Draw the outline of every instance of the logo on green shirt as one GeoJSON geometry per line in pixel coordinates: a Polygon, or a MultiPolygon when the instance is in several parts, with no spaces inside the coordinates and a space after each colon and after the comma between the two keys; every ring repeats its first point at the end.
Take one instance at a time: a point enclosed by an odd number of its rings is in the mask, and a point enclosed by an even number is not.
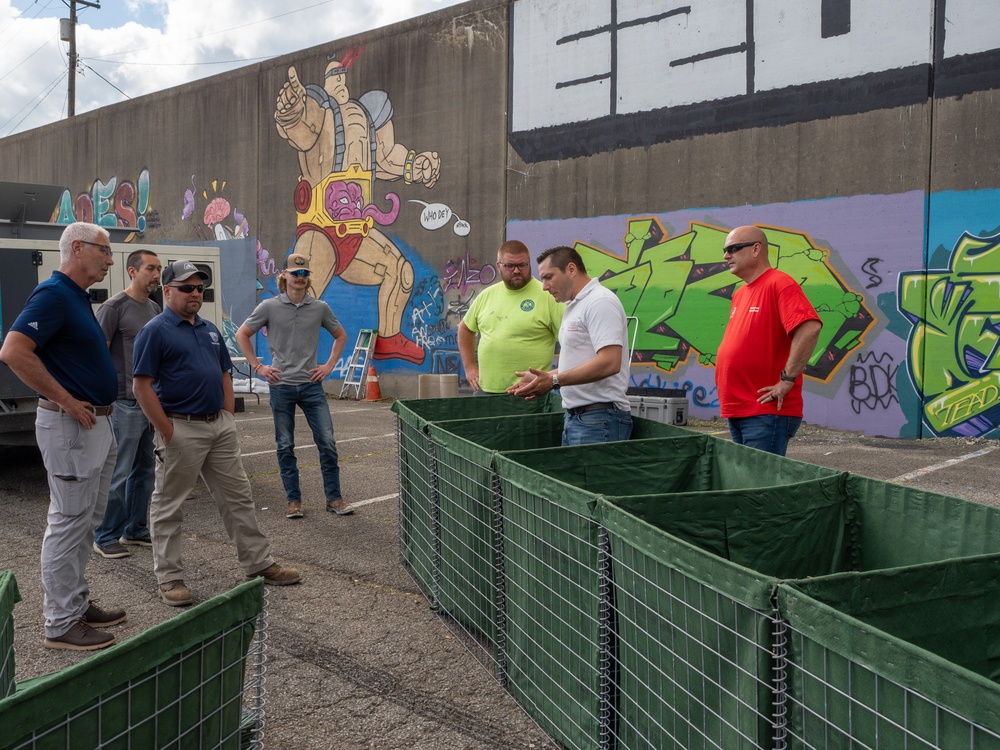
{"type": "Polygon", "coordinates": [[[530,312],[534,309],[535,305],[534,300],[526,299],[520,303],[520,309],[525,312],[530,312]]]}

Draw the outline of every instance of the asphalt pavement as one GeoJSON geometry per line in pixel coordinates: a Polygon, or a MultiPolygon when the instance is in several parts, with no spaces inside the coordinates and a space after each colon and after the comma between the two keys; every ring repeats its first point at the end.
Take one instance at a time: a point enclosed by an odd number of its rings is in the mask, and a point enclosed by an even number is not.
{"type": "MultiPolygon", "coordinates": [[[[266,747],[296,750],[335,748],[435,749],[538,748],[555,746],[501,688],[433,610],[398,559],[396,419],[388,402],[331,401],[345,497],[355,504],[356,514],[342,518],[326,512],[317,454],[305,421],[299,415],[296,435],[306,518],[288,521],[274,450],[273,427],[266,394],[260,403],[248,395],[244,412],[237,414],[245,465],[252,482],[260,525],[271,541],[276,559],[303,572],[301,585],[270,588],[266,747]]],[[[893,440],[806,426],[788,449],[792,458],[996,505],[996,443],[980,439],[893,440]]],[[[21,681],[87,659],[87,653],[43,649],[39,557],[48,497],[44,468],[35,448],[14,448],[0,452],[0,503],[6,520],[0,526],[0,569],[14,570],[23,599],[15,608],[16,677],[21,681]]],[[[87,570],[92,595],[102,606],[127,608],[129,620],[112,630],[120,639],[130,637],[178,613],[157,600],[150,549],[134,547],[132,557],[108,561],[93,553],[87,570]]],[[[210,494],[201,483],[186,507],[183,553],[187,582],[197,600],[205,600],[244,580],[210,494]]],[[[690,429],[727,436],[724,421],[692,421],[690,429]]]]}

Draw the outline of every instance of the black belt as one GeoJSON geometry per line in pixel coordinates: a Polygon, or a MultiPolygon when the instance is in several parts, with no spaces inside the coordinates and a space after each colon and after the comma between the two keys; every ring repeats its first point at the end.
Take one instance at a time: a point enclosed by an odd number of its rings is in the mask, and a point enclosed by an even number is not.
{"type": "Polygon", "coordinates": [[[177,419],[188,421],[201,421],[210,423],[215,421],[224,413],[220,411],[212,414],[200,415],[173,413],[168,412],[167,414],[168,418],[177,419]]]}
{"type": "Polygon", "coordinates": [[[616,408],[616,405],[612,402],[599,402],[578,407],[570,408],[565,411],[572,416],[576,416],[582,413],[594,410],[616,408]]]}
{"type": "MultiPolygon", "coordinates": [[[[48,400],[39,398],[38,406],[47,410],[61,413],[65,413],[65,410],[57,404],[48,400]]],[[[89,405],[87,408],[97,416],[110,416],[113,409],[113,405],[103,406],[97,406],[89,405]]]]}

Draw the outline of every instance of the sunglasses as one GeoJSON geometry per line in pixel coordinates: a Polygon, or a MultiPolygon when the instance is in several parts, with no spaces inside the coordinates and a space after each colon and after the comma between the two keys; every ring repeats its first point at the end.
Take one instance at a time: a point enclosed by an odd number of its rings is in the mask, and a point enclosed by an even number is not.
{"type": "Polygon", "coordinates": [[[515,263],[508,263],[498,262],[497,265],[502,268],[509,271],[514,270],[519,270],[523,271],[528,268],[530,264],[525,262],[515,263]]]}
{"type": "Polygon", "coordinates": [[[298,278],[308,278],[311,274],[310,270],[306,269],[298,269],[294,270],[287,271],[288,275],[298,278]]]}
{"type": "Polygon", "coordinates": [[[758,242],[744,242],[742,243],[735,243],[724,247],[723,252],[725,254],[732,254],[747,247],[759,244],[758,242]]]}
{"type": "Polygon", "coordinates": [[[188,294],[195,292],[203,293],[205,289],[205,284],[200,284],[196,285],[192,284],[182,284],[180,285],[169,285],[170,287],[178,290],[183,293],[188,294]]]}

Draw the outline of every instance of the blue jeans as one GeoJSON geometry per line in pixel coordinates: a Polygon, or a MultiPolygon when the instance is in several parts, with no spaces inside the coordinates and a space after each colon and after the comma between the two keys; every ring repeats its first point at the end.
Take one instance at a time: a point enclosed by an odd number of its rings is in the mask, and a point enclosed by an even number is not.
{"type": "Polygon", "coordinates": [[[776,415],[760,415],[751,417],[735,418],[729,418],[728,423],[733,442],[755,448],[781,456],[785,456],[789,440],[794,437],[802,421],[802,417],[788,417],[776,415]]]}
{"type": "Polygon", "coordinates": [[[123,537],[130,539],[142,538],[148,535],[147,516],[148,506],[154,483],[154,459],[151,427],[138,403],[133,400],[116,400],[110,420],[118,448],[117,458],[111,480],[107,505],[102,522],[95,531],[95,542],[100,546],[105,546],[123,537]]]}
{"type": "Polygon", "coordinates": [[[333,427],[326,395],[321,384],[312,382],[299,385],[272,385],[270,389],[270,403],[274,419],[279,470],[288,502],[301,502],[301,494],[296,456],[294,452],[295,406],[299,406],[306,418],[318,450],[326,500],[333,500],[341,497],[340,474],[333,427]]]}
{"type": "Polygon", "coordinates": [[[629,440],[632,430],[632,416],[630,412],[613,407],[606,409],[595,409],[575,415],[565,414],[562,441],[562,446],[578,445],[625,440],[629,440]]]}

